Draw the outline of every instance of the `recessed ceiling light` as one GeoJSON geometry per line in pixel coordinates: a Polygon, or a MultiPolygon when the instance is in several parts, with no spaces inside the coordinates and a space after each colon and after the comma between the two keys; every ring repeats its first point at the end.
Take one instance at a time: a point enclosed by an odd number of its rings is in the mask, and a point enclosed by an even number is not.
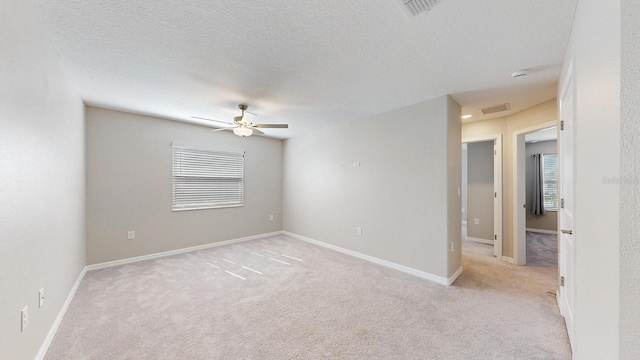
{"type": "Polygon", "coordinates": [[[467,119],[472,117],[472,115],[469,114],[461,116],[462,119],[467,119]]]}

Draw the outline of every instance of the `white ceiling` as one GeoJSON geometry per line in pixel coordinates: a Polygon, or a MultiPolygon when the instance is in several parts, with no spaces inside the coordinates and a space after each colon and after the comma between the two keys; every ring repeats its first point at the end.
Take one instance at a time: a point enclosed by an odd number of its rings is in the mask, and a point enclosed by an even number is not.
{"type": "Polygon", "coordinates": [[[268,136],[285,138],[302,134],[312,129],[366,117],[450,93],[463,107],[463,113],[473,114],[471,121],[485,119],[477,109],[509,102],[512,110],[494,116],[503,116],[554,98],[561,64],[567,44],[577,0],[443,0],[428,13],[409,19],[394,0],[328,0],[307,2],[278,0],[244,1],[182,0],[32,0],[86,104],[193,122],[191,115],[230,121],[238,113],[237,104],[245,101],[256,114],[258,123],[290,123],[289,130],[272,129],[265,131],[268,136]],[[512,81],[510,73],[529,68],[530,76],[512,81]]]}

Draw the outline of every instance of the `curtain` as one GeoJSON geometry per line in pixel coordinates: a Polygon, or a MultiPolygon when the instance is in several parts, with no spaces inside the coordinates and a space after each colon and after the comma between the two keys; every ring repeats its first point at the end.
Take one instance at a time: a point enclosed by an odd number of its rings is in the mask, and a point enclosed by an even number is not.
{"type": "Polygon", "coordinates": [[[544,215],[546,212],[544,208],[544,194],[543,185],[544,181],[543,176],[543,165],[542,154],[534,154],[532,156],[534,160],[533,196],[532,209],[532,213],[535,215],[544,215]]]}

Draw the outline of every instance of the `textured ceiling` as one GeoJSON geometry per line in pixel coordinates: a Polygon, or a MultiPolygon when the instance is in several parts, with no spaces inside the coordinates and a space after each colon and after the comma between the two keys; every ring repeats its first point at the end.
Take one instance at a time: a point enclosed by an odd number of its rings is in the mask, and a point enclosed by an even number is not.
{"type": "Polygon", "coordinates": [[[245,101],[258,116],[257,122],[290,123],[289,130],[267,129],[267,135],[282,138],[294,136],[316,128],[362,118],[450,93],[463,107],[463,113],[473,114],[471,121],[490,118],[481,116],[479,108],[509,102],[512,110],[494,115],[502,116],[554,98],[561,64],[567,44],[577,0],[443,0],[428,13],[409,19],[394,0],[328,0],[307,2],[276,0],[247,1],[175,0],[32,0],[86,104],[189,121],[193,115],[230,121],[238,113],[237,104],[245,101]],[[512,80],[510,74],[519,69],[530,69],[529,77],[512,80]]]}

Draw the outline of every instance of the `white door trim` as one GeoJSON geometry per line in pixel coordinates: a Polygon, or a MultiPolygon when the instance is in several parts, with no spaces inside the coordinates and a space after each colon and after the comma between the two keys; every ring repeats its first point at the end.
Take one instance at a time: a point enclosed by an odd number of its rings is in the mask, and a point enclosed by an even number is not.
{"type": "Polygon", "coordinates": [[[513,146],[513,191],[512,195],[513,203],[513,230],[514,260],[517,265],[526,265],[526,213],[523,209],[526,205],[525,170],[525,135],[529,133],[534,132],[559,125],[557,120],[555,120],[512,132],[513,146]]]}
{"type": "Polygon", "coordinates": [[[489,141],[494,141],[494,209],[494,254],[498,259],[502,259],[503,255],[503,189],[502,185],[503,181],[503,163],[502,134],[496,134],[494,135],[489,135],[462,139],[462,143],[473,143],[489,141]]]}

